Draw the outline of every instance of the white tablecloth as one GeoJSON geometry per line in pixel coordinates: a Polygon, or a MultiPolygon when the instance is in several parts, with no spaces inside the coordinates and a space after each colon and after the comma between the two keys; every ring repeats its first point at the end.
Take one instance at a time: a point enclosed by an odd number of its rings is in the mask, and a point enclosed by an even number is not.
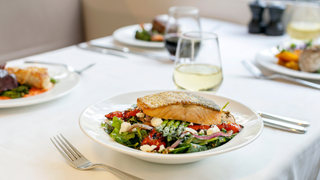
{"type": "MultiPolygon", "coordinates": [[[[96,53],[79,49],[73,46],[27,58],[26,59],[65,63],[79,69],[95,61],[96,65],[84,72],[81,78],[81,83],[75,91],[61,98],[49,102],[23,107],[0,109],[0,179],[117,179],[114,175],[102,169],[83,171],[77,171],[68,164],[58,152],[49,139],[55,135],[61,133],[68,139],[91,161],[104,163],[144,179],[274,179],[319,179],[320,159],[320,134],[319,128],[320,105],[319,90],[314,89],[282,81],[262,80],[253,78],[244,68],[241,64],[241,60],[246,59],[253,60],[255,55],[259,50],[274,46],[287,39],[287,36],[275,37],[248,34],[245,26],[207,19],[203,19],[202,23],[205,30],[216,29],[215,31],[219,36],[223,66],[224,81],[217,94],[236,100],[258,110],[304,120],[312,122],[306,134],[295,134],[271,128],[265,127],[260,137],[249,145],[234,151],[219,155],[210,157],[198,162],[179,165],[167,165],[150,163],[114,151],[92,141],[80,129],[78,123],[79,116],[84,109],[91,104],[104,98],[132,91],[164,89],[175,89],[172,79],[173,62],[155,60],[130,54],[128,59],[96,53]]],[[[95,43],[106,44],[117,44],[110,36],[95,41],[95,43]]]]}

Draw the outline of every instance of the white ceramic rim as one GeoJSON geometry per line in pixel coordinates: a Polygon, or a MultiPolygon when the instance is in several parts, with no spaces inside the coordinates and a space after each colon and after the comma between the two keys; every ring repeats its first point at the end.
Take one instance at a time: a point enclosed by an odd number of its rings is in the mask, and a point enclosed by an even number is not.
{"type": "MultiPolygon", "coordinates": [[[[236,102],[244,106],[250,110],[256,115],[259,120],[261,124],[260,128],[258,132],[253,138],[246,142],[233,147],[226,150],[224,149],[217,151],[218,150],[212,151],[210,151],[215,149],[193,153],[177,154],[169,154],[149,153],[138,150],[129,148],[131,151],[127,150],[128,147],[124,146],[119,148],[117,147],[100,142],[92,137],[87,133],[86,132],[81,125],[81,118],[84,113],[93,105],[114,97],[116,97],[120,95],[124,95],[132,93],[140,93],[144,92],[153,93],[161,91],[165,92],[166,91],[183,91],[181,90],[150,90],[148,91],[139,91],[120,94],[106,98],[91,104],[83,111],[82,112],[79,118],[78,122],[80,127],[84,134],[94,141],[102,145],[125,154],[131,155],[136,157],[143,156],[144,160],[146,158],[168,158],[173,159],[190,158],[195,156],[200,157],[204,157],[216,155],[228,152],[240,148],[249,144],[258,138],[262,132],[264,126],[263,123],[262,119],[258,113],[247,106],[237,101],[233,100],[232,101],[236,102]]],[[[222,96],[218,96],[220,97],[228,99],[230,99],[222,96]]],[[[203,94],[200,92],[195,92],[201,94],[203,94]]],[[[188,92],[192,92],[190,91],[185,91],[188,92]]]]}

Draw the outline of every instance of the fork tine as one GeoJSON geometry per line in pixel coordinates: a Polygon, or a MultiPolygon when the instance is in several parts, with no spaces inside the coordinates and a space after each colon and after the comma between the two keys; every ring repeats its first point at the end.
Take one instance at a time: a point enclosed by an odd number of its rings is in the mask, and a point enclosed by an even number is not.
{"type": "Polygon", "coordinates": [[[65,141],[72,149],[75,153],[78,153],[76,154],[80,157],[85,157],[70,143],[61,133],[60,135],[65,141]]]}
{"type": "Polygon", "coordinates": [[[56,144],[57,142],[60,147],[64,152],[71,160],[71,161],[75,161],[74,160],[71,156],[69,152],[60,144],[58,140],[54,137],[54,138],[56,142],[56,144]]]}
{"type": "Polygon", "coordinates": [[[70,149],[68,145],[65,144],[63,140],[60,140],[62,139],[58,136],[57,136],[60,141],[68,151],[71,155],[72,154],[75,159],[77,159],[81,156],[76,157],[76,153],[75,153],[70,149]]]}
{"type": "Polygon", "coordinates": [[[57,148],[61,155],[69,162],[70,160],[73,160],[70,157],[68,158],[66,155],[63,151],[61,151],[61,150],[51,138],[50,139],[56,148],[57,148]],[[70,159],[69,158],[70,158],[70,159]]]}

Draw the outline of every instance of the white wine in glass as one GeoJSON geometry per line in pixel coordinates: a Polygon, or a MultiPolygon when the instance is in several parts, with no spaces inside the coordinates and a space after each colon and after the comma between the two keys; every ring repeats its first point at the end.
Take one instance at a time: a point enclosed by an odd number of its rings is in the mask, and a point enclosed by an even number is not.
{"type": "Polygon", "coordinates": [[[179,40],[178,45],[176,56],[173,76],[173,80],[178,89],[181,89],[195,91],[202,91],[214,93],[218,90],[221,84],[223,79],[220,56],[218,41],[218,36],[212,33],[198,31],[196,32],[188,32],[181,35],[179,40]]]}
{"type": "Polygon", "coordinates": [[[316,40],[320,35],[320,9],[319,5],[320,4],[315,1],[296,1],[292,6],[289,12],[287,27],[287,30],[286,30],[290,37],[294,40],[307,41],[312,40],[316,40]]]}

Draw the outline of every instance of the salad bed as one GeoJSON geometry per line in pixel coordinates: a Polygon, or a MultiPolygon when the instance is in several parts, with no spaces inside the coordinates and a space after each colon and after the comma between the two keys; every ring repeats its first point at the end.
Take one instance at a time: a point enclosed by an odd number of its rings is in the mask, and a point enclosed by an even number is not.
{"type": "Polygon", "coordinates": [[[107,118],[101,125],[105,132],[109,134],[112,139],[121,144],[135,149],[153,153],[173,154],[198,152],[207,150],[218,147],[226,143],[236,136],[241,130],[243,126],[237,123],[223,122],[221,124],[209,126],[210,125],[203,125],[190,123],[185,121],[173,120],[167,120],[148,116],[142,112],[139,108],[135,107],[122,112],[118,111],[112,112],[104,116],[107,118]]]}

